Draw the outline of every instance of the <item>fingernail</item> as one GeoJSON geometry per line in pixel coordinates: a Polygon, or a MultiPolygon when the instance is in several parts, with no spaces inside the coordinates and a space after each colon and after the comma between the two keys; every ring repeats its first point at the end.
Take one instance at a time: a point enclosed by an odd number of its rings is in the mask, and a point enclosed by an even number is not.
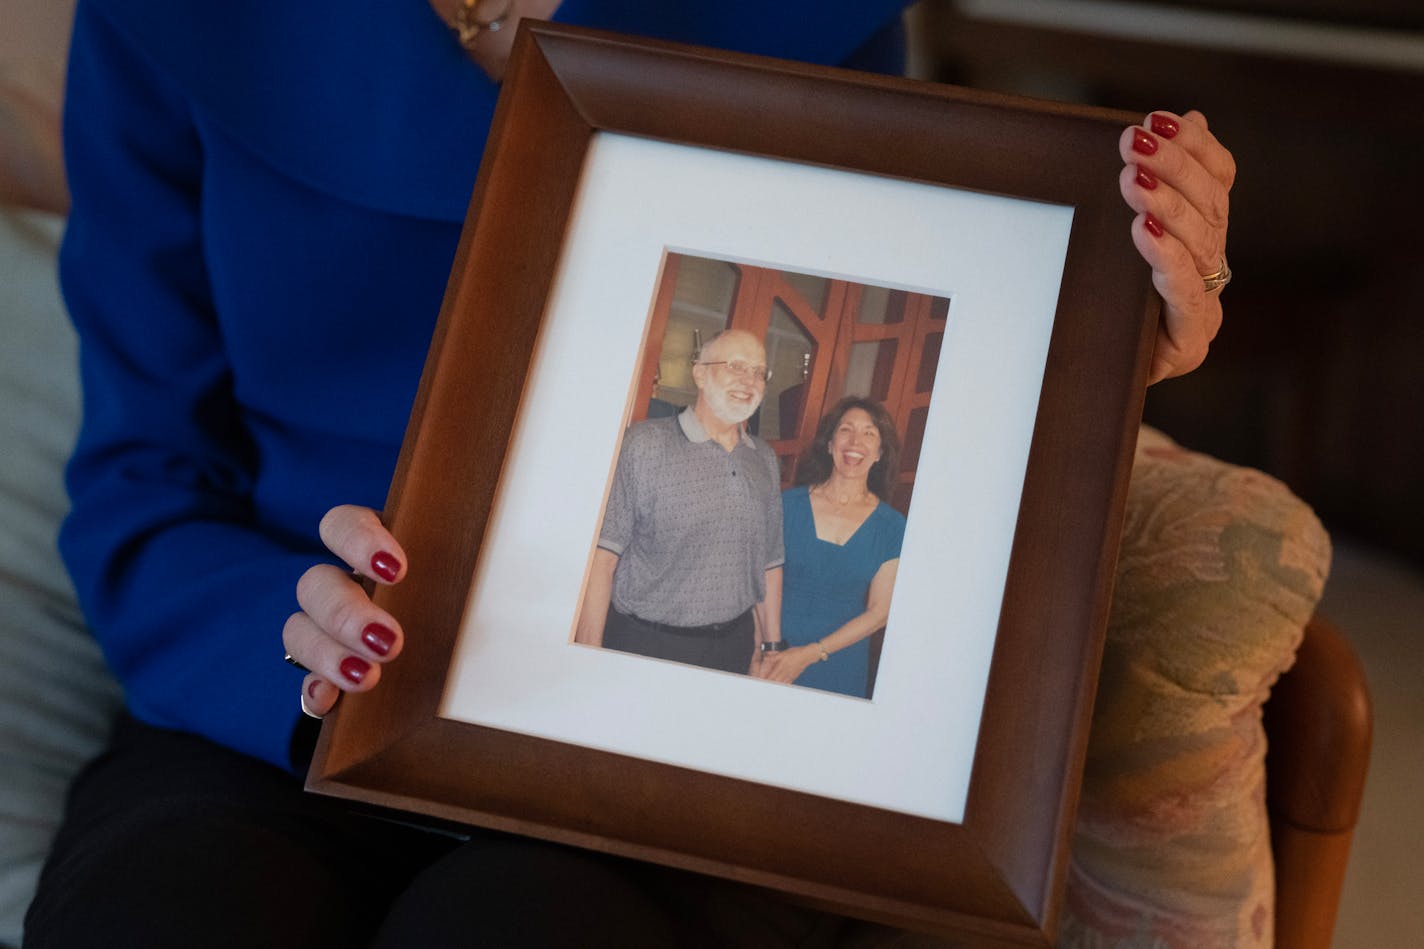
{"type": "Polygon", "coordinates": [[[379,551],[371,557],[371,568],[378,577],[388,582],[394,582],[400,571],[401,567],[400,561],[393,555],[384,551],[379,551]]]}
{"type": "Polygon", "coordinates": [[[1154,137],[1141,128],[1134,128],[1132,149],[1140,154],[1151,156],[1156,153],[1159,145],[1154,137]]]}
{"type": "Polygon", "coordinates": [[[1170,139],[1174,138],[1180,130],[1179,124],[1170,117],[1154,113],[1150,120],[1150,126],[1152,131],[1163,138],[1170,139]]]}
{"type": "Polygon", "coordinates": [[[1158,180],[1146,169],[1139,166],[1136,172],[1136,183],[1141,187],[1147,190],[1155,190],[1158,184],[1158,180]]]}
{"type": "Polygon", "coordinates": [[[362,642],[377,655],[386,656],[394,645],[395,635],[389,628],[374,622],[367,625],[363,630],[361,636],[362,642]]]}
{"type": "Polygon", "coordinates": [[[313,678],[308,684],[306,688],[307,695],[315,701],[317,689],[321,682],[320,679],[313,678]]]}
{"type": "Polygon", "coordinates": [[[323,717],[315,713],[308,705],[308,700],[316,701],[315,691],[316,691],[317,680],[313,680],[306,688],[301,696],[300,705],[303,714],[313,719],[320,721],[323,717]]]}
{"type": "Polygon", "coordinates": [[[1150,214],[1147,214],[1144,219],[1144,227],[1155,237],[1161,238],[1164,233],[1164,228],[1158,220],[1150,214]]]}
{"type": "Polygon", "coordinates": [[[353,684],[360,684],[370,670],[370,664],[357,656],[348,656],[341,662],[339,667],[342,675],[353,684]]]}

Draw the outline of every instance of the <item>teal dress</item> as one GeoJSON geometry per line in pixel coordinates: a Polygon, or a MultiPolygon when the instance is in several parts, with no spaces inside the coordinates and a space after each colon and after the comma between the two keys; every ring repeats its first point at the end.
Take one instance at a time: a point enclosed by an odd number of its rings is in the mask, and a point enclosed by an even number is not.
{"type": "MultiPolygon", "coordinates": [[[[782,628],[783,637],[792,647],[819,641],[865,610],[870,583],[884,562],[899,559],[906,518],[882,501],[843,546],[817,538],[808,487],[802,485],[782,493],[785,553],[782,628]]],[[[812,663],[795,682],[799,685],[868,698],[869,636],[850,646],[832,654],[828,661],[812,663]]]]}

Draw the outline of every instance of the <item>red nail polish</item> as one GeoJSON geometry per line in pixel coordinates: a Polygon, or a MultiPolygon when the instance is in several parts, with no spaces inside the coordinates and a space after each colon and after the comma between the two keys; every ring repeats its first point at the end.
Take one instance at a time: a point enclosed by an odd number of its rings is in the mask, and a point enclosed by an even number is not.
{"type": "Polygon", "coordinates": [[[1172,139],[1180,132],[1180,126],[1176,121],[1167,116],[1154,113],[1150,119],[1150,127],[1153,132],[1163,138],[1172,139]]]}
{"type": "Polygon", "coordinates": [[[1144,227],[1155,237],[1159,238],[1163,236],[1164,232],[1164,228],[1158,220],[1150,214],[1147,214],[1144,219],[1144,227]]]}
{"type": "Polygon", "coordinates": [[[375,653],[380,656],[385,656],[389,653],[395,642],[395,633],[381,624],[372,622],[363,629],[361,636],[362,642],[375,653]]]}
{"type": "Polygon", "coordinates": [[[306,690],[309,697],[314,700],[316,699],[316,691],[322,680],[313,678],[309,683],[306,690]]]}
{"type": "Polygon", "coordinates": [[[1155,138],[1141,128],[1135,128],[1133,135],[1133,142],[1132,146],[1133,150],[1141,154],[1150,156],[1156,153],[1158,149],[1158,144],[1155,138]]]}
{"type": "Polygon", "coordinates": [[[357,656],[347,656],[340,664],[340,673],[353,684],[360,684],[370,670],[370,664],[357,656]]]}
{"type": "Polygon", "coordinates": [[[400,561],[393,555],[384,551],[379,551],[371,557],[371,568],[378,577],[388,582],[394,582],[400,571],[401,567],[400,561]]]}
{"type": "Polygon", "coordinates": [[[1154,175],[1142,167],[1138,167],[1136,171],[1136,183],[1141,187],[1147,190],[1152,190],[1156,189],[1158,182],[1154,175]]]}

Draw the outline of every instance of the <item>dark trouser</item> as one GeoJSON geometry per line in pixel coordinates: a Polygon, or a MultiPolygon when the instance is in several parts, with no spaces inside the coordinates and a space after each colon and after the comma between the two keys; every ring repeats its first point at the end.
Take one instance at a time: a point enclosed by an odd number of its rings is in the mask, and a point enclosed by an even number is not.
{"type": "Polygon", "coordinates": [[[605,626],[603,644],[606,648],[731,672],[745,674],[749,672],[755,647],[755,628],[751,610],[725,623],[696,627],[681,627],[647,621],[610,608],[605,626]]]}
{"type": "Polygon", "coordinates": [[[26,949],[78,947],[340,949],[368,946],[431,949],[457,946],[700,947],[832,945],[847,921],[794,906],[771,894],[732,883],[498,833],[470,830],[467,841],[356,812],[343,802],[306,794],[292,775],[196,737],[152,728],[129,719],[120,724],[110,751],[81,773],[26,924],[26,949]]]}

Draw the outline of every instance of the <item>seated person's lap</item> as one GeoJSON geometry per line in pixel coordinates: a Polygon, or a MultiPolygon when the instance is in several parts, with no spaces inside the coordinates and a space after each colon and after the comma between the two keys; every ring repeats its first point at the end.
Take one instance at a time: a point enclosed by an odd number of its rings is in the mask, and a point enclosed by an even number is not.
{"type": "Polygon", "coordinates": [[[191,735],[156,729],[126,717],[118,726],[112,748],[80,775],[71,793],[66,823],[57,840],[26,925],[26,944],[41,947],[190,946],[193,931],[207,931],[205,946],[275,946],[272,933],[283,933],[293,948],[365,946],[379,929],[378,946],[505,945],[590,945],[595,932],[618,946],[765,946],[830,944],[842,921],[790,905],[774,895],[736,884],[498,833],[471,830],[469,841],[354,810],[345,802],[306,793],[296,777],[191,735]]]}

